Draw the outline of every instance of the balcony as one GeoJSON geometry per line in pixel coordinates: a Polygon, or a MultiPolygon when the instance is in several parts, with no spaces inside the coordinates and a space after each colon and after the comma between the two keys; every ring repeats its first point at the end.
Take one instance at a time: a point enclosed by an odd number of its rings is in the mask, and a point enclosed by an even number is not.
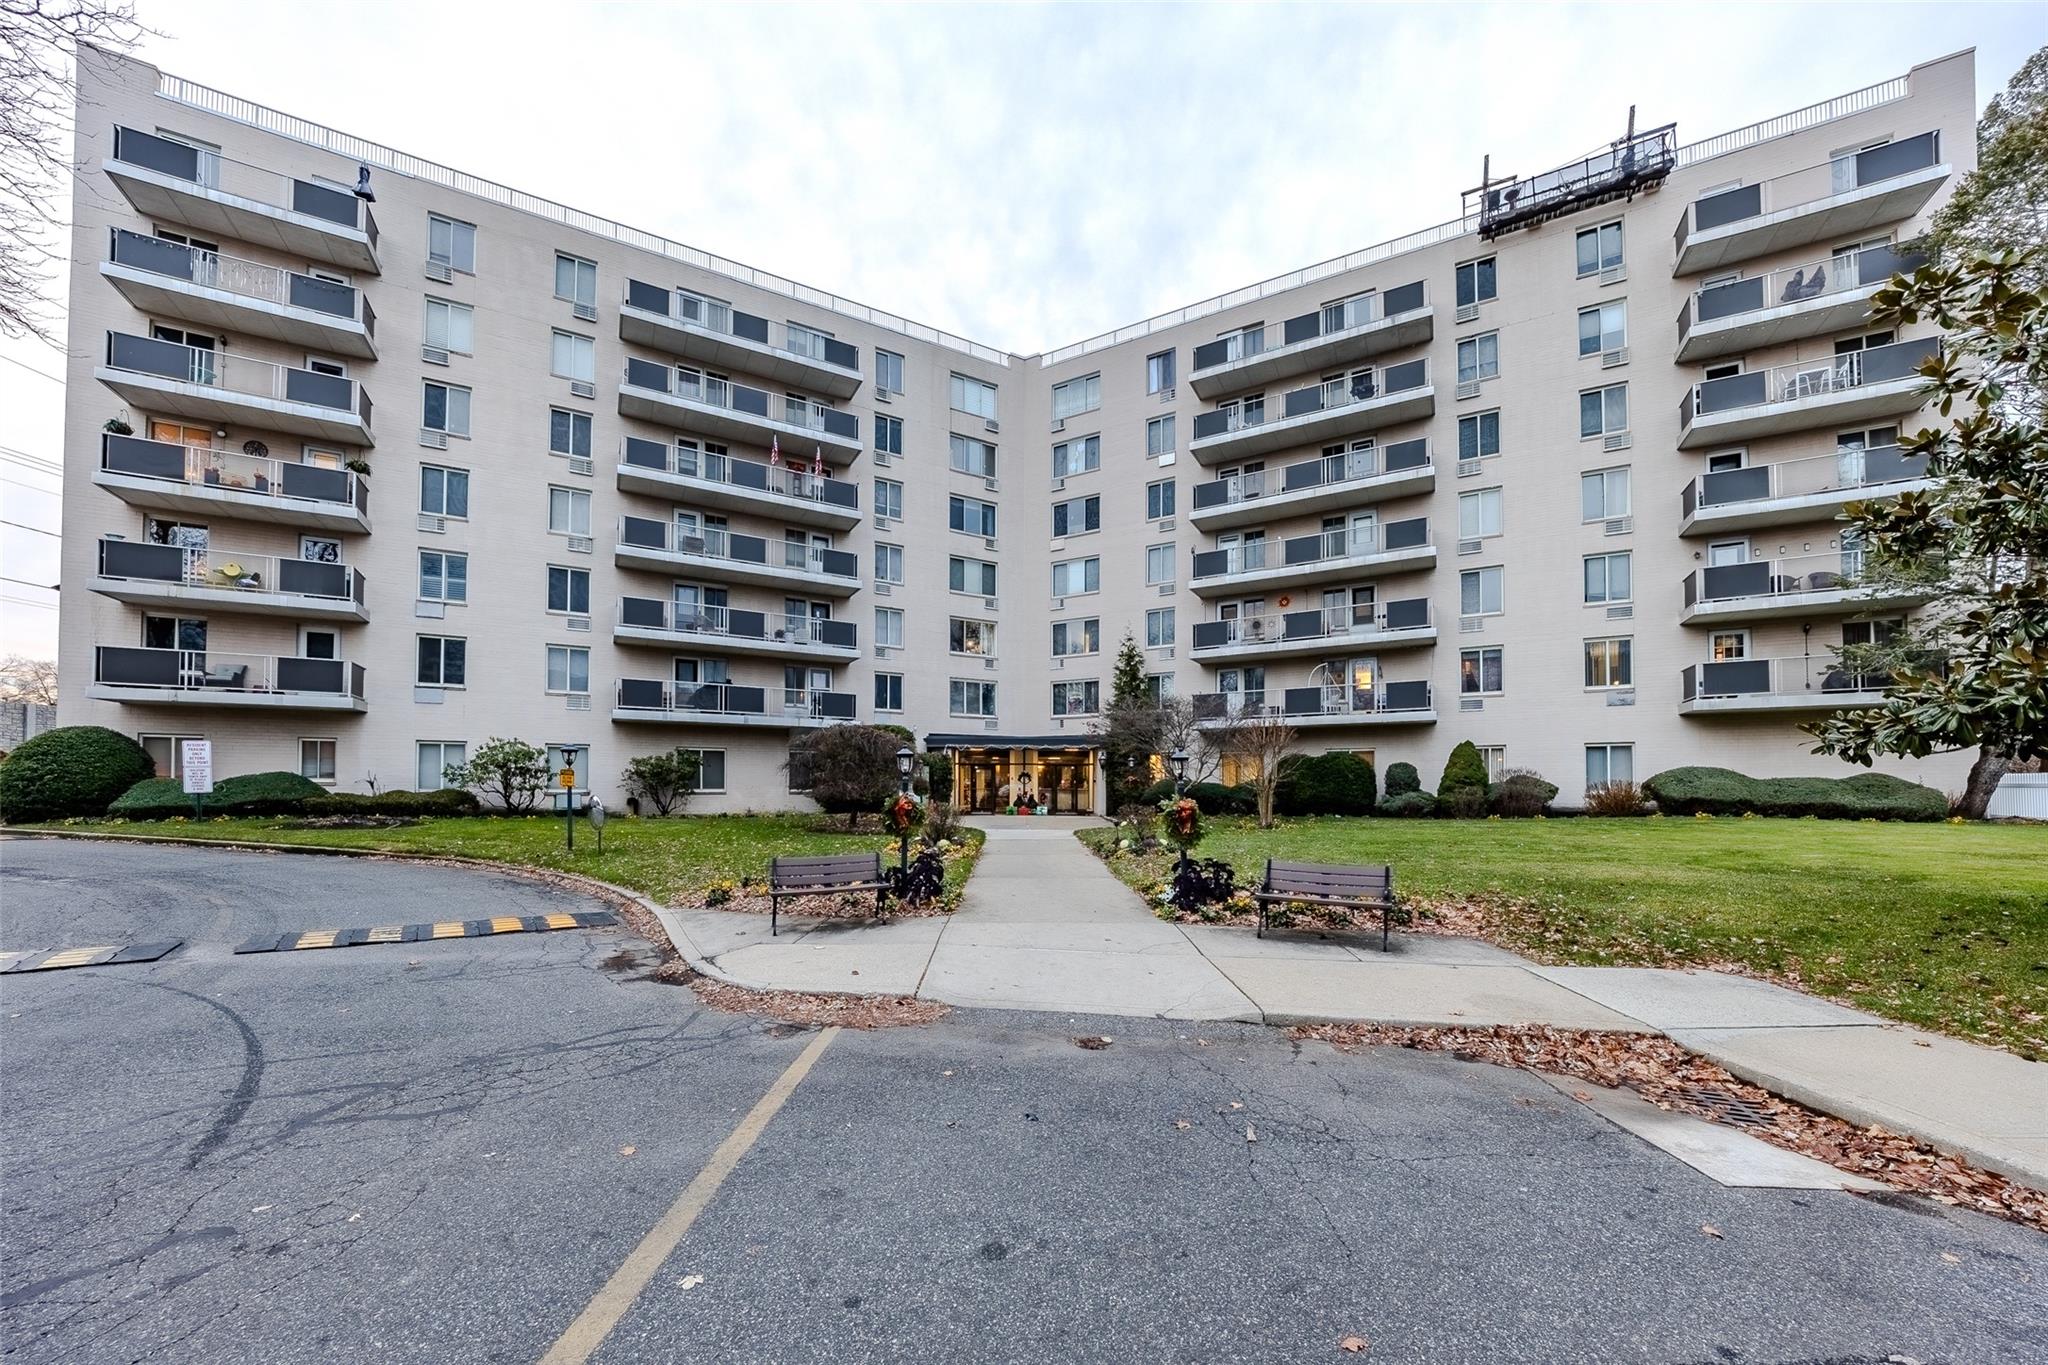
{"type": "Polygon", "coordinates": [[[1269,701],[1270,692],[1196,694],[1192,699],[1198,724],[1205,728],[1225,728],[1233,721],[1260,715],[1277,715],[1296,728],[1323,728],[1435,724],[1436,717],[1429,684],[1426,680],[1384,683],[1374,687],[1355,687],[1344,684],[1325,684],[1284,689],[1278,708],[1269,701]]]}
{"type": "Polygon", "coordinates": [[[1247,661],[1293,657],[1326,657],[1334,652],[1377,651],[1431,645],[1437,638],[1426,598],[1412,598],[1371,605],[1319,608],[1194,623],[1191,657],[1199,661],[1247,661]]]}
{"type": "Polygon", "coordinates": [[[1900,583],[1861,583],[1863,556],[1858,550],[1704,567],[1684,579],[1682,624],[1706,625],[1910,608],[1930,600],[1934,592],[1925,586],[1900,583]]]}
{"type": "Polygon", "coordinates": [[[1432,567],[1437,559],[1425,516],[1383,525],[1343,528],[1277,542],[1262,540],[1194,553],[1191,584],[1197,596],[1214,597],[1277,586],[1301,587],[1432,567]]]}
{"type": "Polygon", "coordinates": [[[109,177],[136,210],[147,217],[186,225],[211,238],[231,238],[355,271],[378,274],[378,227],[367,203],[349,191],[239,162],[209,151],[125,127],[115,127],[113,155],[102,163],[109,177]]]}
{"type": "Polygon", "coordinates": [[[812,659],[852,660],[858,657],[858,629],[854,622],[708,605],[679,608],[671,600],[628,596],[620,599],[613,629],[614,642],[623,645],[648,645],[668,649],[706,649],[721,653],[812,659]]]}
{"type": "Polygon", "coordinates": [[[1924,254],[1879,247],[1700,289],[1688,298],[1678,317],[1678,362],[1702,361],[1806,338],[1833,334],[1861,326],[1867,319],[1871,297],[1892,275],[1912,272],[1925,262],[1924,254]]]}
{"type": "Polygon", "coordinates": [[[197,418],[216,424],[237,424],[359,446],[374,446],[370,420],[372,403],[359,384],[347,378],[120,332],[108,332],[105,362],[96,368],[95,377],[137,408],[158,415],[197,418]]]}
{"type": "Polygon", "coordinates": [[[618,681],[612,718],[616,722],[638,722],[773,729],[809,729],[854,719],[855,697],[851,692],[745,686],[729,683],[684,684],[652,680],[623,679],[618,681]]]}
{"type": "Polygon", "coordinates": [[[634,358],[627,360],[619,393],[619,413],[714,438],[768,447],[779,441],[785,456],[806,457],[819,450],[827,461],[848,464],[863,452],[855,415],[725,380],[709,378],[692,370],[634,358]]]}
{"type": "Polygon", "coordinates": [[[1287,392],[1277,403],[1262,403],[1250,410],[1243,404],[1196,415],[1190,450],[1200,464],[1215,465],[1286,448],[1325,443],[1432,416],[1435,394],[1428,381],[1427,360],[1418,358],[1360,378],[1339,378],[1287,392]]]}
{"type": "Polygon", "coordinates": [[[1754,438],[1823,427],[1851,427],[1895,419],[1918,410],[1927,400],[1927,382],[1917,371],[1922,363],[1941,354],[1940,338],[1923,338],[1705,381],[1687,391],[1680,403],[1680,449],[1743,442],[1754,438]]]}
{"type": "Polygon", "coordinates": [[[1417,438],[1387,446],[1346,452],[1288,464],[1277,469],[1248,472],[1194,485],[1190,521],[1199,529],[1216,530],[1288,516],[1343,509],[1433,491],[1435,475],[1426,438],[1417,438]]]}
{"type": "Polygon", "coordinates": [[[91,583],[91,590],[112,599],[144,606],[185,608],[341,622],[367,622],[363,574],[343,564],[106,538],[98,543],[98,571],[91,583]]]}
{"type": "Polygon", "coordinates": [[[1694,536],[1835,518],[1850,501],[1930,488],[1925,455],[1912,455],[1893,445],[1705,474],[1691,481],[1682,492],[1681,536],[1694,536]]]}
{"type": "Polygon", "coordinates": [[[1827,711],[1878,704],[1889,679],[1882,675],[1854,673],[1834,658],[1729,659],[1690,665],[1681,674],[1681,715],[1746,714],[1806,711],[1827,711]]]}
{"type": "Polygon", "coordinates": [[[1369,294],[1285,320],[1280,345],[1267,350],[1263,331],[1235,334],[1194,348],[1191,386],[1199,397],[1210,399],[1263,386],[1305,372],[1322,370],[1432,341],[1433,311],[1428,304],[1425,283],[1419,280],[1381,293],[1369,294]]]}
{"type": "Polygon", "coordinates": [[[622,448],[616,479],[620,489],[683,501],[695,506],[768,515],[791,523],[846,530],[860,523],[857,483],[659,441],[627,436],[622,448]]]}
{"type": "Polygon", "coordinates": [[[627,515],[620,518],[614,560],[620,567],[699,575],[717,582],[748,583],[844,598],[860,590],[859,562],[855,554],[785,541],[777,550],[766,539],[718,528],[680,533],[674,523],[627,515]]]}
{"type": "Polygon", "coordinates": [[[1911,217],[1927,204],[1951,172],[1941,160],[1938,132],[1931,131],[1760,182],[1705,194],[1686,207],[1676,227],[1674,275],[1691,274],[1814,243],[1847,240],[1911,217]]]}
{"type": "Polygon", "coordinates": [[[99,272],[138,309],[148,314],[199,323],[218,331],[261,337],[327,353],[375,359],[375,316],[366,299],[350,286],[117,228],[111,230],[110,251],[99,272]]]}
{"type": "Polygon", "coordinates": [[[93,699],[140,705],[182,705],[300,711],[366,711],[363,665],[332,659],[238,655],[208,651],[100,646],[95,648],[95,669],[87,694],[93,699]]]}
{"type": "Polygon", "coordinates": [[[368,479],[353,472],[104,432],[100,465],[92,481],[130,505],[156,510],[343,532],[368,532],[368,479]]]}
{"type": "Polygon", "coordinates": [[[722,369],[739,371],[839,399],[853,397],[863,382],[858,348],[809,329],[778,323],[691,295],[628,279],[620,314],[620,339],[722,369]]]}

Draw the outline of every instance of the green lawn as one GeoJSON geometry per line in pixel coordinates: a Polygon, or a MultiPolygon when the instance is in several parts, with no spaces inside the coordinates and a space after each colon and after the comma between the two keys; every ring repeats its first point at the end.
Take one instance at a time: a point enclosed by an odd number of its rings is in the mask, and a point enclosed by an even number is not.
{"type": "MultiPolygon", "coordinates": [[[[848,834],[817,829],[820,817],[760,815],[641,820],[615,817],[607,823],[602,855],[591,827],[579,821],[574,854],[565,851],[564,822],[559,816],[426,819],[415,825],[376,829],[294,828],[295,820],[276,817],[149,822],[83,821],[47,827],[194,839],[337,846],[423,856],[460,856],[582,873],[637,890],[665,904],[695,903],[708,883],[724,879],[766,882],[770,859],[777,854],[806,855],[885,849],[893,862],[895,843],[877,833],[848,834]]],[[[954,901],[971,868],[971,857],[948,862],[947,898],[954,901]]],[[[982,834],[968,830],[964,836],[978,844],[982,834]]]]}
{"type": "MultiPolygon", "coordinates": [[[[1666,819],[1503,821],[1290,820],[1264,833],[1249,819],[1209,819],[1201,856],[1229,859],[1243,880],[1256,880],[1267,856],[1315,861],[1391,863],[1402,895],[1423,900],[1470,899],[1486,906],[1492,937],[1511,948],[1548,961],[1617,965],[1743,964],[1880,1014],[2048,1060],[2048,829],[2016,826],[1671,818],[1666,819]]],[[[1143,889],[1167,875],[1171,854],[1113,857],[1118,874],[1143,889]]],[[[1084,836],[1099,848],[1111,834],[1101,830],[1084,836]]]]}

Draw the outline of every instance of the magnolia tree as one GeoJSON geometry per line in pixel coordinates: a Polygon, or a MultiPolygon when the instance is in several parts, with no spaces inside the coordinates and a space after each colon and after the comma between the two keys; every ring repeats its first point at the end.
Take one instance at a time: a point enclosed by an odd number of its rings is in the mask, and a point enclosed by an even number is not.
{"type": "Polygon", "coordinates": [[[471,788],[508,811],[523,812],[532,810],[555,778],[544,750],[516,739],[491,737],[462,763],[450,765],[444,770],[444,781],[453,786],[471,788]]]}

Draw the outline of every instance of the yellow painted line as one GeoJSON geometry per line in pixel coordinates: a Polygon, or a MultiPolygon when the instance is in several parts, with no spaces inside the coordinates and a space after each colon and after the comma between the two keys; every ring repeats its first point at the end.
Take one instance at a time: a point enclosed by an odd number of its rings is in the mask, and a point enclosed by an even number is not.
{"type": "Polygon", "coordinates": [[[432,939],[439,939],[459,937],[464,936],[466,922],[462,921],[435,922],[431,935],[432,939]]]}
{"type": "Polygon", "coordinates": [[[110,946],[73,948],[54,954],[38,965],[38,970],[56,968],[74,967],[86,964],[94,957],[115,950],[110,946]]]}
{"type": "Polygon", "coordinates": [[[402,941],[404,925],[391,925],[373,928],[367,932],[365,943],[390,943],[402,941]]]}
{"type": "Polygon", "coordinates": [[[708,1163],[602,1287],[542,1359],[541,1365],[583,1365],[612,1331],[729,1176],[839,1032],[837,1026],[825,1028],[790,1065],[713,1154],[708,1163]]]}
{"type": "Polygon", "coordinates": [[[577,923],[573,915],[564,913],[553,913],[544,917],[544,922],[549,929],[566,929],[578,927],[577,923]]]}
{"type": "Polygon", "coordinates": [[[521,917],[501,916],[490,920],[490,932],[495,933],[517,932],[523,930],[525,926],[521,917]]]}
{"type": "Polygon", "coordinates": [[[293,946],[296,949],[328,948],[333,946],[339,930],[321,930],[302,933],[293,946]]]}

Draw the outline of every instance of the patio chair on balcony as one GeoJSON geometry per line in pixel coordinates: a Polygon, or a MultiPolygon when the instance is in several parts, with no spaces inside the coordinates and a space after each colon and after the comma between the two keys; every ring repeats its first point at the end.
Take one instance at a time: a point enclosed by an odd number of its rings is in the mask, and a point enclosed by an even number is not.
{"type": "Polygon", "coordinates": [[[1829,571],[1817,571],[1808,575],[1806,581],[1809,590],[1831,590],[1846,586],[1846,581],[1841,574],[1829,571]]]}
{"type": "Polygon", "coordinates": [[[1861,679],[1838,667],[1830,670],[1823,679],[1821,686],[1822,692],[1843,692],[1861,690],[1864,685],[1861,679]]]}
{"type": "Polygon", "coordinates": [[[221,665],[206,671],[202,685],[207,688],[217,688],[229,690],[244,690],[248,670],[246,665],[221,665]]]}

